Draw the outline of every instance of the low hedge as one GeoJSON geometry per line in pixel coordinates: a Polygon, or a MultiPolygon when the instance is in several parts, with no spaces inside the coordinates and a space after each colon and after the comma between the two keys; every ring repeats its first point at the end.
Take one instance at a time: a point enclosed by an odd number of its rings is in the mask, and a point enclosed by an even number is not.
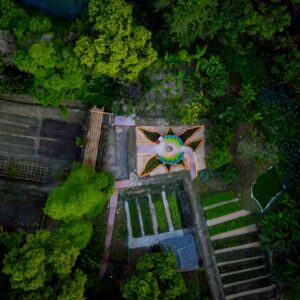
{"type": "Polygon", "coordinates": [[[210,195],[202,196],[201,199],[201,203],[203,206],[203,207],[227,201],[231,200],[235,198],[235,193],[232,191],[228,191],[224,192],[210,195]]]}
{"type": "Polygon", "coordinates": [[[138,212],[135,200],[134,198],[133,198],[128,201],[128,203],[129,207],[131,224],[133,237],[139,237],[141,236],[141,232],[139,220],[138,212]]]}
{"type": "Polygon", "coordinates": [[[242,206],[239,200],[235,202],[229,203],[213,208],[209,209],[205,211],[205,216],[207,220],[223,216],[240,210],[242,209],[242,206]]]}
{"type": "Polygon", "coordinates": [[[180,229],[182,228],[180,212],[178,206],[177,198],[175,192],[168,194],[168,199],[169,207],[174,228],[176,229],[180,229]]]}
{"type": "Polygon", "coordinates": [[[255,222],[254,218],[250,215],[242,217],[236,219],[219,224],[209,227],[209,229],[208,229],[211,236],[232,230],[237,229],[241,227],[247,226],[255,223],[255,222]]]}
{"type": "Polygon", "coordinates": [[[162,197],[161,194],[154,194],[156,195],[152,195],[153,202],[156,212],[157,220],[158,222],[159,232],[165,232],[169,231],[169,229],[165,213],[165,209],[162,201],[162,197]]]}

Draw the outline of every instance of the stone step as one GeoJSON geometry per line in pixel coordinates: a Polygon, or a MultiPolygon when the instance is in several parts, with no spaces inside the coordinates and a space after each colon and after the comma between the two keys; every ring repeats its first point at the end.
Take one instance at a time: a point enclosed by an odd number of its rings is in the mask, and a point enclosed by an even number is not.
{"type": "Polygon", "coordinates": [[[227,300],[236,299],[240,297],[251,295],[259,294],[271,291],[275,288],[275,285],[269,285],[271,286],[260,288],[254,289],[238,293],[226,296],[225,299],[227,300]]]}
{"type": "Polygon", "coordinates": [[[270,274],[265,274],[267,275],[260,276],[253,278],[245,280],[233,282],[233,283],[225,284],[224,283],[223,288],[226,288],[234,286],[241,284],[258,280],[270,277],[270,274]]]}
{"type": "Polygon", "coordinates": [[[222,249],[216,250],[214,252],[215,254],[219,254],[227,252],[231,252],[232,251],[245,249],[255,247],[260,247],[260,243],[258,242],[254,242],[252,243],[245,244],[238,246],[230,247],[222,249]]]}
{"type": "Polygon", "coordinates": [[[244,258],[245,259],[232,260],[224,262],[217,263],[217,265],[218,267],[230,264],[242,262],[253,260],[261,258],[263,258],[263,256],[254,256],[256,257],[244,258]]]}
{"type": "Polygon", "coordinates": [[[225,201],[215,204],[209,205],[202,208],[205,210],[205,211],[209,209],[221,206],[227,204],[233,203],[239,201],[239,198],[235,198],[235,199],[225,201]]]}
{"type": "Polygon", "coordinates": [[[226,273],[223,273],[219,275],[222,277],[222,278],[228,276],[242,273],[247,272],[253,271],[254,270],[258,270],[266,267],[265,265],[261,265],[259,266],[253,267],[240,270],[230,272],[226,273]]]}
{"type": "Polygon", "coordinates": [[[241,217],[247,216],[251,214],[251,212],[247,210],[241,210],[239,211],[225,215],[221,217],[219,217],[209,220],[207,220],[207,225],[208,227],[223,223],[229,221],[240,218],[241,217]]]}
{"type": "Polygon", "coordinates": [[[237,236],[249,233],[256,232],[257,230],[257,228],[255,224],[254,224],[246,226],[242,227],[241,227],[237,229],[225,232],[220,234],[214,235],[210,237],[211,241],[224,239],[227,238],[235,236],[237,236]]]}

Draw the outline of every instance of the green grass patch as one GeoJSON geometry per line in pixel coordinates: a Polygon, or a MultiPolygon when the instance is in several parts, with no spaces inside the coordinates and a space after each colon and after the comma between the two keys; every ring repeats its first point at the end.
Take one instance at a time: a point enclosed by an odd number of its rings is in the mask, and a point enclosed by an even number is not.
{"type": "Polygon", "coordinates": [[[209,227],[209,232],[211,236],[232,230],[237,229],[241,227],[247,226],[255,223],[255,219],[250,215],[242,217],[236,219],[219,224],[209,227]]]}
{"type": "Polygon", "coordinates": [[[237,274],[230,275],[222,278],[222,282],[223,284],[227,284],[239,281],[246,280],[260,276],[266,275],[267,273],[266,267],[261,269],[255,270],[241,273],[237,274]]]}
{"type": "Polygon", "coordinates": [[[169,207],[174,228],[176,229],[180,229],[182,228],[180,212],[179,209],[176,194],[173,192],[168,194],[168,199],[169,207]]]}
{"type": "Polygon", "coordinates": [[[131,224],[133,237],[140,237],[141,235],[140,223],[139,222],[138,212],[135,200],[134,198],[133,198],[128,201],[128,203],[129,207],[131,224]]]}
{"type": "Polygon", "coordinates": [[[255,267],[262,265],[263,265],[264,261],[263,258],[260,258],[256,259],[248,261],[244,261],[236,263],[234,263],[218,267],[221,274],[240,270],[255,267]]]}
{"type": "Polygon", "coordinates": [[[163,203],[161,194],[153,194],[152,197],[153,202],[156,212],[157,219],[159,232],[165,232],[169,231],[169,229],[165,213],[165,209],[163,203]]]}
{"type": "Polygon", "coordinates": [[[238,202],[234,202],[226,204],[213,208],[209,209],[205,211],[205,216],[207,220],[223,216],[240,210],[242,209],[242,205],[241,205],[240,201],[236,201],[238,202]]]}
{"type": "Polygon", "coordinates": [[[231,200],[235,198],[236,198],[235,193],[232,191],[228,191],[224,192],[210,195],[202,196],[201,199],[201,203],[203,207],[215,204],[222,202],[231,200]]]}
{"type": "Polygon", "coordinates": [[[262,207],[263,209],[271,199],[275,195],[282,190],[282,185],[278,175],[275,168],[271,168],[266,172],[259,177],[256,182],[253,186],[253,196],[258,200],[262,207]]]}
{"type": "Polygon", "coordinates": [[[153,227],[151,213],[149,205],[149,201],[147,197],[143,197],[138,200],[139,202],[140,207],[142,216],[143,222],[144,227],[145,235],[151,235],[155,232],[153,232],[153,227]]]}
{"type": "Polygon", "coordinates": [[[227,248],[245,244],[253,242],[258,241],[258,236],[256,232],[252,232],[254,233],[242,234],[244,235],[235,236],[224,239],[213,241],[212,242],[213,247],[215,250],[227,248]]]}

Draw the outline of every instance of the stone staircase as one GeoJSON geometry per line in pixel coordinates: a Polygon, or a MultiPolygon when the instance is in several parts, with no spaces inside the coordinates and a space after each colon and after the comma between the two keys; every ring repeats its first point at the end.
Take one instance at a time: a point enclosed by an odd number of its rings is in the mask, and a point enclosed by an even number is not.
{"type": "Polygon", "coordinates": [[[241,300],[253,300],[257,299],[261,300],[265,300],[275,299],[275,290],[276,286],[271,282],[267,260],[263,252],[260,247],[255,220],[249,222],[251,215],[249,211],[243,209],[241,205],[239,207],[238,199],[234,198],[207,205],[203,204],[208,228],[213,249],[221,279],[226,300],[236,299],[241,300]]]}

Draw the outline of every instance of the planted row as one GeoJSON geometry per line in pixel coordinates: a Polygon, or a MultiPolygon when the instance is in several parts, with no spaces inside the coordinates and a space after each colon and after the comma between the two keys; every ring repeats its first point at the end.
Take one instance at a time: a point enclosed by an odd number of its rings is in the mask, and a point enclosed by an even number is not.
{"type": "Polygon", "coordinates": [[[256,232],[252,232],[254,233],[251,233],[235,236],[224,239],[212,241],[213,248],[216,250],[221,249],[227,248],[235,246],[249,243],[254,242],[258,240],[258,237],[256,232]]]}
{"type": "Polygon", "coordinates": [[[201,197],[201,202],[203,207],[219,203],[231,200],[235,198],[235,193],[232,191],[228,191],[224,192],[211,195],[209,195],[201,197]]]}
{"type": "Polygon", "coordinates": [[[237,229],[241,227],[247,226],[255,223],[255,222],[254,218],[250,215],[242,217],[232,220],[219,224],[209,227],[209,232],[211,236],[225,232],[232,230],[237,229]]]}
{"type": "Polygon", "coordinates": [[[173,191],[173,193],[168,194],[168,199],[169,207],[174,228],[177,229],[178,229],[182,228],[181,221],[180,211],[179,211],[177,199],[176,195],[173,191]]]}
{"type": "Polygon", "coordinates": [[[141,230],[139,220],[138,212],[135,199],[133,198],[128,201],[128,202],[130,214],[131,225],[133,237],[140,237],[141,235],[141,230]]]}
{"type": "Polygon", "coordinates": [[[244,284],[235,285],[230,287],[224,288],[224,291],[227,295],[239,293],[247,290],[251,290],[268,286],[270,285],[269,278],[262,278],[257,280],[243,283],[244,284]]]}
{"type": "Polygon", "coordinates": [[[147,197],[145,197],[138,199],[138,200],[141,211],[144,228],[145,235],[151,235],[154,233],[153,228],[152,218],[150,209],[149,205],[149,201],[147,197]]]}
{"type": "Polygon", "coordinates": [[[218,262],[223,262],[233,260],[248,258],[258,256],[262,254],[262,253],[259,247],[252,247],[254,248],[249,248],[245,249],[237,250],[232,251],[219,254],[216,255],[216,258],[218,262]]]}
{"type": "Polygon", "coordinates": [[[242,270],[242,269],[246,269],[254,267],[263,265],[264,261],[263,258],[259,258],[251,260],[238,262],[221,266],[219,266],[219,269],[220,273],[225,273],[242,270]]]}
{"type": "Polygon", "coordinates": [[[213,208],[209,209],[205,211],[205,216],[207,220],[223,216],[240,210],[242,209],[242,205],[241,205],[240,201],[235,201],[237,202],[233,202],[226,204],[213,208]]]}
{"type": "Polygon", "coordinates": [[[165,210],[162,199],[162,195],[160,194],[153,194],[152,197],[153,202],[156,212],[157,219],[159,232],[167,232],[169,229],[165,213],[165,210]]]}

